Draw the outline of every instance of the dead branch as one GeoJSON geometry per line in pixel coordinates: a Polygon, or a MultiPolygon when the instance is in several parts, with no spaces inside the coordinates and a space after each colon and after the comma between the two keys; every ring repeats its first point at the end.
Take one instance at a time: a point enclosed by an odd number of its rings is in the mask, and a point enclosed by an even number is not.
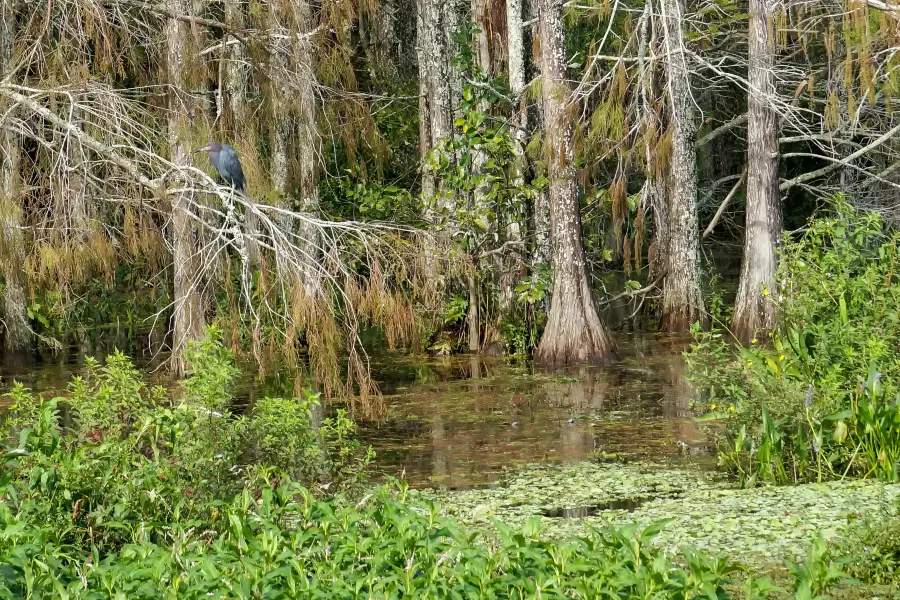
{"type": "Polygon", "coordinates": [[[747,174],[747,169],[745,165],[738,181],[728,193],[703,233],[701,239],[707,238],[715,227],[729,203],[745,181],[747,174]]]}

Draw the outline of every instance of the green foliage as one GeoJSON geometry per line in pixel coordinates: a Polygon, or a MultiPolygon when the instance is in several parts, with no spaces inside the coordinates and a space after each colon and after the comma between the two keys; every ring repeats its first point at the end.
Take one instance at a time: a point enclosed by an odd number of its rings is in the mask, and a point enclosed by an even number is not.
{"type": "Polygon", "coordinates": [[[308,400],[269,400],[250,416],[232,415],[230,389],[234,375],[233,358],[220,342],[217,331],[210,328],[208,337],[190,347],[191,375],[184,384],[182,398],[175,400],[160,388],[147,388],[130,362],[119,352],[108,357],[104,365],[89,360],[87,376],[71,381],[68,397],[36,398],[21,385],[14,385],[9,395],[13,400],[12,417],[7,423],[15,447],[6,451],[5,490],[0,497],[20,520],[51,525],[59,543],[118,549],[140,535],[149,540],[164,540],[166,523],[211,519],[221,503],[228,502],[259,477],[270,478],[286,471],[308,484],[321,483],[339,491],[357,483],[372,454],[362,453],[353,435],[353,425],[343,412],[324,422],[318,433],[311,425],[308,400]],[[72,417],[64,420],[60,408],[65,405],[72,417]]]}
{"type": "Polygon", "coordinates": [[[836,551],[844,557],[845,571],[855,579],[871,584],[894,584],[900,580],[900,517],[893,515],[874,515],[859,524],[858,528],[845,538],[836,551]]]}
{"type": "Polygon", "coordinates": [[[340,409],[335,417],[323,419],[318,428],[313,425],[314,414],[319,408],[319,394],[304,390],[302,398],[265,398],[254,405],[247,433],[248,440],[265,459],[266,463],[281,470],[295,480],[320,483],[327,486],[337,481],[342,489],[350,489],[361,483],[361,477],[374,456],[371,448],[361,455],[359,442],[354,437],[355,424],[347,417],[346,411],[340,409]]]}
{"type": "Polygon", "coordinates": [[[900,461],[900,399],[895,381],[900,369],[900,315],[895,311],[900,289],[895,272],[900,233],[886,228],[877,215],[858,213],[838,197],[830,214],[812,219],[805,235],[797,241],[786,239],[782,249],[779,276],[782,287],[775,298],[782,316],[782,329],[773,335],[771,346],[759,344],[732,349],[721,331],[695,332],[697,342],[686,355],[692,379],[707,393],[704,405],[707,419],[725,421],[724,436],[719,437],[722,461],[750,484],[758,477],[780,483],[856,475],[897,481],[900,461]]]}
{"type": "Polygon", "coordinates": [[[417,199],[406,189],[393,185],[385,185],[381,183],[365,183],[358,181],[350,181],[342,180],[342,191],[347,200],[357,207],[360,216],[366,219],[391,221],[404,223],[415,222],[419,220],[421,212],[421,208],[417,199]]]}
{"type": "Polygon", "coordinates": [[[563,543],[538,540],[536,522],[519,532],[506,528],[489,547],[480,537],[467,534],[454,521],[439,517],[434,505],[411,506],[395,500],[383,491],[358,506],[340,501],[317,501],[303,488],[288,481],[278,487],[263,486],[257,498],[246,490],[222,506],[211,524],[175,519],[167,525],[167,542],[153,541],[142,524],[128,525],[132,540],[115,551],[101,552],[87,545],[69,545],[60,540],[54,528],[28,518],[6,501],[0,508],[0,598],[41,597],[92,598],[208,598],[368,597],[491,598],[660,598],[729,597],[724,586],[741,568],[725,560],[710,560],[697,553],[687,553],[682,568],[648,545],[663,523],[641,528],[598,531],[563,543]]]}
{"type": "Polygon", "coordinates": [[[829,550],[821,537],[817,535],[814,539],[811,551],[807,559],[801,564],[788,564],[795,581],[794,596],[796,600],[824,600],[826,590],[843,579],[844,575],[840,566],[840,561],[832,560],[829,550]]]}

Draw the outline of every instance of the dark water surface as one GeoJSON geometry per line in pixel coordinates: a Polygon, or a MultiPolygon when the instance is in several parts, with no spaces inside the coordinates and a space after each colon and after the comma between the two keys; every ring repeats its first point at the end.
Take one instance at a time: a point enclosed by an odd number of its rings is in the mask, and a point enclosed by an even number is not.
{"type": "MultiPolygon", "coordinates": [[[[463,488],[488,484],[500,478],[504,468],[533,461],[574,461],[606,456],[702,459],[708,452],[704,437],[691,417],[692,387],[685,381],[684,341],[645,335],[619,338],[620,359],[612,365],[542,371],[500,359],[470,356],[436,357],[385,355],[372,357],[373,374],[384,396],[385,413],[378,420],[359,420],[361,439],[376,449],[375,471],[395,476],[403,474],[412,486],[441,486],[463,488]]],[[[163,369],[154,368],[163,357],[154,353],[147,337],[108,332],[102,336],[72,341],[64,351],[16,359],[8,356],[0,366],[3,392],[14,377],[36,391],[51,394],[64,391],[70,377],[83,371],[85,356],[103,357],[117,347],[130,355],[152,383],[171,384],[163,369]]],[[[259,395],[289,394],[291,376],[271,378],[245,377],[238,385],[240,400],[252,402],[259,395]]]]}

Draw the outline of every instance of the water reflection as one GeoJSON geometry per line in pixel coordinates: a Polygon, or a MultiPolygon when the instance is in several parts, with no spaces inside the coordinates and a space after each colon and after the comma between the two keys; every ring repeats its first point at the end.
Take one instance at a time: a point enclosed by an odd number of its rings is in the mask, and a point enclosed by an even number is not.
{"type": "Polygon", "coordinates": [[[538,460],[564,461],[589,459],[596,452],[658,457],[705,453],[705,439],[690,416],[693,391],[684,376],[683,341],[650,336],[621,340],[621,361],[605,367],[578,367],[548,371],[512,367],[500,360],[471,357],[435,358],[411,367],[407,359],[385,358],[377,361],[376,377],[383,382],[387,415],[382,421],[362,422],[362,437],[379,451],[378,465],[392,475],[404,474],[414,486],[440,485],[452,488],[470,487],[497,479],[505,466],[538,460]]]}

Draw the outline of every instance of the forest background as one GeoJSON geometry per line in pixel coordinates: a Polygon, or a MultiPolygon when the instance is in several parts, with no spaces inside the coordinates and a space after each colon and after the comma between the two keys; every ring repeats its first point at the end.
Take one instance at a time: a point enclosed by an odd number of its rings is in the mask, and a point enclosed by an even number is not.
{"type": "Polygon", "coordinates": [[[550,364],[605,360],[615,355],[615,342],[600,308],[622,298],[632,299],[628,326],[679,333],[715,322],[744,343],[765,338],[778,324],[778,301],[787,287],[777,279],[780,242],[805,232],[806,219],[825,200],[841,192],[857,207],[895,219],[900,125],[892,108],[900,83],[900,7],[877,0],[626,1],[494,0],[351,0],[49,0],[45,2],[2,0],[0,6],[0,189],[3,342],[8,352],[61,344],[72,331],[118,321],[154,329],[156,349],[169,349],[176,374],[185,370],[183,352],[212,322],[225,331],[229,347],[266,369],[277,362],[301,366],[327,395],[373,394],[363,337],[391,349],[517,353],[550,364]],[[237,148],[249,183],[245,196],[223,186],[198,150],[212,138],[237,148]],[[723,289],[714,258],[742,245],[738,291],[723,289]]]}

